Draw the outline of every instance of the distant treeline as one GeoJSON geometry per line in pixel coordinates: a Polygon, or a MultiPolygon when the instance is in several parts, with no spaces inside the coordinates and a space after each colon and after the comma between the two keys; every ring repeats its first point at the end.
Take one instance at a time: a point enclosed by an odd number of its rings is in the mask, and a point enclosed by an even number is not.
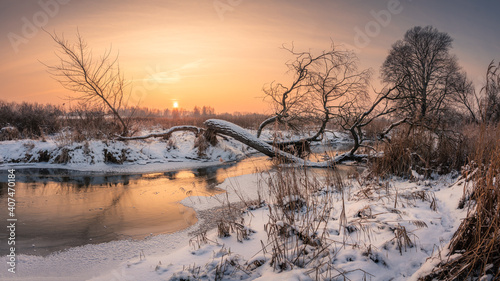
{"type": "Polygon", "coordinates": [[[201,107],[195,106],[192,111],[184,108],[164,109],[160,109],[144,107],[127,107],[119,110],[119,112],[122,116],[135,117],[173,117],[171,118],[187,117],[212,116],[216,115],[214,108],[209,106],[203,106],[201,107]]]}
{"type": "MultiPolygon", "coordinates": [[[[116,127],[113,123],[113,115],[104,110],[80,105],[71,109],[66,109],[60,105],[44,104],[24,102],[20,103],[0,101],[0,140],[36,137],[56,133],[64,129],[77,131],[86,136],[83,138],[94,137],[100,137],[116,133],[116,127]]],[[[186,124],[201,126],[206,119],[217,118],[227,120],[246,128],[255,129],[262,121],[269,117],[268,115],[253,113],[242,113],[238,112],[217,114],[214,108],[209,106],[195,106],[192,111],[183,108],[167,109],[158,109],[143,107],[128,107],[120,109],[120,113],[133,125],[144,127],[160,126],[166,129],[172,126],[186,124]]]]}

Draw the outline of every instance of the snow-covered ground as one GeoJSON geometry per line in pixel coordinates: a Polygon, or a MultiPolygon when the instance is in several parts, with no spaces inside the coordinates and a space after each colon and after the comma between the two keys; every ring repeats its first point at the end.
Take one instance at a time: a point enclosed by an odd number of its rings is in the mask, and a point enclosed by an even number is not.
{"type": "MultiPolygon", "coordinates": [[[[312,280],[316,273],[308,265],[289,267],[283,271],[271,267],[272,255],[268,233],[270,225],[283,228],[287,223],[271,220],[274,201],[269,192],[268,180],[274,173],[264,173],[227,178],[219,187],[228,192],[211,197],[187,197],[181,203],[196,210],[200,217],[198,223],[180,232],[149,237],[143,240],[122,240],[73,248],[44,257],[23,255],[17,256],[16,274],[9,273],[6,261],[0,267],[0,280],[94,280],[214,280],[217,276],[224,280],[312,280]],[[219,238],[216,230],[209,230],[204,237],[192,233],[209,223],[202,215],[221,207],[222,203],[252,202],[259,198],[266,201],[242,215],[242,226],[249,236],[243,240],[234,233],[229,237],[219,238]]],[[[423,181],[416,173],[413,181],[394,179],[381,182],[349,179],[341,192],[330,188],[325,184],[324,188],[312,193],[308,201],[327,202],[328,206],[315,205],[319,208],[328,208],[327,224],[322,226],[328,243],[320,255],[313,247],[301,245],[318,261],[323,260],[328,275],[342,277],[342,273],[352,280],[415,280],[422,274],[428,273],[446,252],[446,246],[466,212],[457,208],[463,189],[464,181],[445,176],[423,181]]],[[[203,165],[215,165],[223,161],[234,161],[254,151],[230,140],[221,142],[217,147],[211,148],[201,158],[193,148],[194,136],[178,132],[172,141],[152,140],[120,142],[93,141],[84,143],[62,145],[55,140],[37,141],[30,140],[2,142],[0,146],[1,167],[58,167],[88,171],[132,173],[186,168],[203,165]],[[65,147],[69,158],[66,164],[57,164],[55,160],[65,147]],[[106,151],[123,160],[122,164],[109,163],[105,159],[106,151]],[[37,155],[48,158],[47,162],[38,163],[37,155]]],[[[330,134],[329,139],[337,137],[330,134]]],[[[340,140],[346,141],[345,135],[340,140]]]]}
{"type": "MultiPolygon", "coordinates": [[[[333,257],[331,261],[336,274],[343,272],[352,280],[360,280],[365,276],[370,280],[416,280],[417,275],[430,270],[439,259],[430,257],[446,253],[446,245],[466,213],[457,209],[463,188],[463,181],[456,181],[449,177],[441,177],[435,180],[417,181],[390,180],[385,182],[359,185],[359,181],[349,181],[344,190],[346,228],[339,228],[342,205],[341,193],[329,194],[334,199],[326,229],[333,257]],[[395,235],[403,226],[412,244],[403,246],[400,253],[395,235]]],[[[74,248],[44,257],[19,255],[16,275],[7,272],[7,264],[3,263],[0,272],[0,279],[7,280],[187,280],[182,277],[195,277],[204,280],[214,280],[216,273],[222,268],[226,268],[223,280],[311,280],[309,269],[296,267],[280,273],[270,266],[270,248],[265,254],[261,248],[269,243],[265,228],[269,220],[269,205],[265,204],[243,215],[245,228],[251,230],[248,239],[239,242],[234,232],[231,237],[219,238],[215,230],[209,231],[206,236],[208,243],[198,243],[191,232],[208,222],[202,219],[195,225],[178,233],[154,236],[140,241],[125,240],[74,248]]],[[[265,175],[251,174],[228,179],[218,187],[228,190],[226,194],[222,194],[212,197],[190,197],[180,202],[200,212],[209,211],[227,201],[234,203],[244,199],[249,202],[261,196],[268,201],[265,175]]],[[[326,196],[326,192],[317,192],[316,197],[326,196]]]]}
{"type": "Polygon", "coordinates": [[[220,141],[216,146],[209,148],[200,156],[198,148],[194,147],[195,136],[191,133],[182,133],[175,133],[169,141],[155,138],[145,140],[117,141],[105,141],[99,140],[71,143],[62,142],[53,137],[46,140],[21,140],[0,142],[0,164],[4,166],[41,167],[64,168],[76,170],[111,172],[141,172],[158,170],[162,171],[174,169],[190,168],[194,166],[214,165],[214,162],[232,161],[244,158],[249,149],[234,141],[220,141]]]}
{"type": "MultiPolygon", "coordinates": [[[[333,208],[327,227],[328,237],[333,257],[330,261],[334,269],[332,276],[339,275],[339,280],[343,280],[342,273],[352,280],[361,280],[365,277],[369,280],[416,280],[420,275],[430,271],[439,260],[439,253],[444,258],[447,244],[466,213],[457,208],[463,189],[463,181],[456,181],[448,177],[441,177],[436,180],[424,181],[413,181],[391,180],[383,183],[377,187],[368,188],[352,182],[344,195],[345,202],[346,228],[339,228],[342,204],[340,193],[334,196],[338,200],[332,204],[333,208]],[[403,231],[409,240],[398,246],[398,239],[396,233],[403,231]]],[[[191,242],[183,247],[169,253],[145,253],[145,257],[136,256],[103,274],[90,280],[96,281],[113,280],[214,280],[221,271],[225,274],[221,280],[312,280],[314,276],[307,267],[303,268],[296,267],[282,272],[271,267],[271,249],[263,250],[263,246],[269,243],[265,228],[270,221],[269,204],[243,214],[245,227],[251,231],[248,240],[239,241],[235,232],[229,237],[219,238],[215,230],[208,232],[206,243],[191,242]]],[[[236,201],[242,196],[247,199],[257,199],[256,177],[250,175],[236,179],[232,179],[233,183],[223,186],[228,189],[229,201],[236,201]]],[[[182,203],[201,211],[220,204],[226,198],[223,194],[221,198],[187,198],[182,203]]],[[[260,190],[261,195],[266,190],[260,190]]]]}

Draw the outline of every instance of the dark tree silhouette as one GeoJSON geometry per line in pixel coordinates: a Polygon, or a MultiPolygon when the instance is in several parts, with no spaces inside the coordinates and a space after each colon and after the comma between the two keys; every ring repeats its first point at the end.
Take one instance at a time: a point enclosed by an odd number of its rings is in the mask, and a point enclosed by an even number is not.
{"type": "Polygon", "coordinates": [[[312,136],[300,142],[319,140],[330,121],[338,122],[339,117],[347,107],[352,108],[353,104],[361,103],[368,99],[368,88],[371,70],[358,70],[356,56],[353,52],[340,49],[332,43],[331,48],[316,55],[309,51],[305,52],[298,52],[291,48],[284,48],[295,58],[286,65],[293,77],[288,86],[281,83],[272,83],[264,89],[265,97],[270,100],[275,112],[273,116],[261,123],[257,132],[257,138],[264,127],[275,122],[290,124],[294,121],[301,123],[308,123],[315,122],[319,124],[317,132],[312,136]]]}
{"type": "Polygon", "coordinates": [[[414,123],[426,124],[430,122],[439,122],[444,116],[445,109],[460,94],[456,91],[464,91],[465,87],[457,87],[459,82],[465,81],[465,76],[458,65],[456,57],[450,54],[453,39],[447,33],[441,32],[431,26],[422,27],[416,26],[407,31],[402,40],[398,40],[393,46],[381,69],[383,81],[398,86],[394,92],[389,98],[393,98],[397,104],[403,117],[414,123]]]}

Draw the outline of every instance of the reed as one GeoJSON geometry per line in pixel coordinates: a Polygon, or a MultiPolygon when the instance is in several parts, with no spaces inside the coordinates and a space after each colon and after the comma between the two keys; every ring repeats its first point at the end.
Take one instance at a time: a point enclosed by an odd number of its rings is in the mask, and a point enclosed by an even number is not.
{"type": "Polygon", "coordinates": [[[449,246],[450,252],[448,259],[443,261],[432,273],[420,280],[467,280],[471,279],[490,280],[498,280],[500,276],[500,188],[499,184],[500,172],[500,133],[499,128],[483,126],[476,147],[476,151],[474,159],[470,164],[472,176],[461,203],[461,207],[467,208],[467,216],[462,222],[452,239],[449,246]],[[493,141],[492,134],[496,136],[493,141]]]}

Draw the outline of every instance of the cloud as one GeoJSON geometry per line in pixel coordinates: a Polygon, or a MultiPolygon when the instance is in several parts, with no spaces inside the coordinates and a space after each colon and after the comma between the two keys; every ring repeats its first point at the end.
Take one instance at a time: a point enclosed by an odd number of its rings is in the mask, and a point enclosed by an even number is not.
{"type": "Polygon", "coordinates": [[[189,72],[196,70],[203,66],[204,59],[199,59],[199,60],[185,64],[177,68],[167,71],[161,71],[159,67],[157,66],[155,71],[148,70],[148,78],[142,79],[149,82],[153,82],[161,84],[172,84],[177,83],[184,78],[189,76],[189,72]]]}

